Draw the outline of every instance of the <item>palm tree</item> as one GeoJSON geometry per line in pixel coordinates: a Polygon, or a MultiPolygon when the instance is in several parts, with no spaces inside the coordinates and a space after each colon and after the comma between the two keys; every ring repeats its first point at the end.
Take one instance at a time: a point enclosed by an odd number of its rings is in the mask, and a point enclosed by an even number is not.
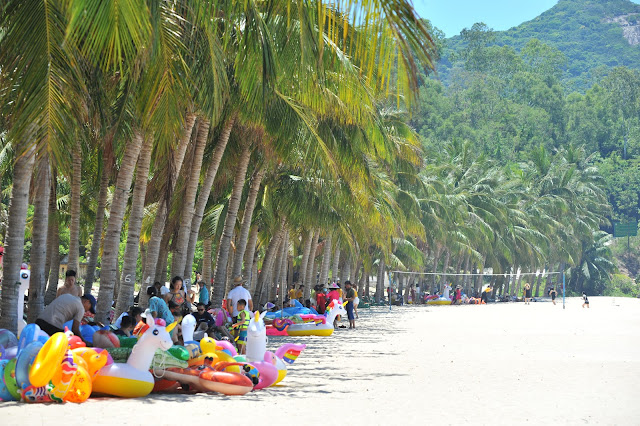
{"type": "Polygon", "coordinates": [[[27,214],[29,190],[35,158],[33,148],[17,156],[15,161],[13,183],[9,212],[9,221],[5,244],[5,253],[3,259],[3,282],[2,303],[0,313],[0,326],[17,334],[17,326],[18,322],[16,306],[18,301],[19,273],[22,262],[24,247],[24,232],[27,214]],[[7,285],[12,280],[17,285],[7,285]]]}
{"type": "MultiPolygon", "coordinates": [[[[124,256],[120,286],[118,293],[116,309],[116,317],[128,310],[133,304],[134,286],[136,277],[136,273],[140,236],[144,211],[144,200],[146,193],[152,150],[152,138],[148,136],[145,138],[140,134],[143,139],[136,168],[136,176],[132,198],[131,209],[129,216],[128,230],[124,256]]],[[[144,286],[141,286],[141,293],[145,290],[144,286]]],[[[140,132],[140,130],[134,130],[134,132],[140,132]]]]}
{"type": "Polygon", "coordinates": [[[102,260],[101,281],[96,310],[96,321],[107,323],[113,300],[118,265],[120,237],[126,205],[128,200],[135,167],[143,142],[144,136],[139,132],[134,131],[131,141],[126,145],[123,157],[117,177],[115,191],[111,206],[108,225],[104,240],[104,247],[102,260]]]}

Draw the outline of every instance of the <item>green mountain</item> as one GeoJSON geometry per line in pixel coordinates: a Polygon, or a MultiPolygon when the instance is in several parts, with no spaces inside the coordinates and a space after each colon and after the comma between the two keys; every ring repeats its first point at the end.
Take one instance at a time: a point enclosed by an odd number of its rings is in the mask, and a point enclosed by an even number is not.
{"type": "MultiPolygon", "coordinates": [[[[627,0],[560,0],[556,5],[536,18],[506,31],[495,32],[493,44],[510,46],[518,50],[524,47],[530,39],[536,38],[558,49],[565,55],[567,60],[566,73],[563,79],[567,88],[583,92],[604,75],[608,74],[609,69],[618,66],[640,69],[640,5],[627,0]]],[[[451,55],[465,48],[467,44],[460,35],[446,40],[446,46],[440,66],[440,74],[445,77],[452,65],[449,59],[451,55]]]]}

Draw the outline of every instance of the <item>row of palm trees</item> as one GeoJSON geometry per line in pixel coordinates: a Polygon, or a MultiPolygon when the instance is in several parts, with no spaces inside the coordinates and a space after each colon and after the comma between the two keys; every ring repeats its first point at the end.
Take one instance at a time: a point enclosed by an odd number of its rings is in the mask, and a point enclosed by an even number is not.
{"type": "MultiPolygon", "coordinates": [[[[408,109],[416,94],[418,73],[431,68],[432,40],[408,0],[308,1],[129,0],[118,2],[75,0],[30,1],[7,0],[0,5],[0,91],[2,98],[3,149],[13,157],[7,174],[11,192],[6,233],[0,327],[16,330],[17,288],[9,277],[17,276],[24,254],[26,228],[31,238],[29,320],[33,320],[56,292],[62,207],[70,216],[69,268],[77,270],[82,230],[93,224],[85,291],[91,291],[100,263],[97,320],[105,321],[115,300],[117,312],[131,305],[135,282],[147,284],[168,274],[192,276],[194,253],[200,239],[209,255],[203,266],[205,279],[215,276],[214,302],[222,301],[228,276],[251,269],[258,252],[261,264],[274,264],[296,231],[325,225],[303,217],[302,209],[317,208],[325,213],[319,220],[338,224],[338,213],[357,211],[350,224],[365,216],[361,208],[377,208],[384,184],[376,174],[396,156],[393,125],[385,121],[383,106],[408,109]],[[306,206],[286,193],[290,191],[317,191],[306,206]],[[71,192],[61,204],[58,188],[67,184],[71,192]],[[138,262],[142,262],[142,277],[136,275],[138,262]],[[208,265],[215,252],[215,270],[208,265]],[[332,201],[344,205],[339,212],[332,201]]],[[[269,282],[263,268],[260,284],[269,282]]]]}
{"type": "MultiPolygon", "coordinates": [[[[81,240],[89,246],[85,291],[92,291],[100,264],[97,319],[105,322],[115,302],[116,315],[133,304],[134,289],[177,275],[190,279],[198,269],[207,283],[213,281],[213,303],[219,306],[234,276],[243,275],[259,304],[276,299],[278,290],[294,283],[303,284],[306,299],[315,283],[348,278],[368,294],[369,275],[378,274],[377,298],[383,297],[382,277],[386,270],[481,271],[490,266],[496,271],[553,269],[557,263],[573,265],[608,209],[598,178],[582,150],[571,147],[552,156],[540,148],[527,164],[500,168],[464,143],[443,144],[443,153],[423,153],[419,139],[407,124],[418,82],[418,71],[432,68],[433,42],[407,0],[323,1],[143,1],[55,0],[42,3],[13,0],[2,3],[0,51],[3,149],[13,159],[1,181],[12,186],[6,234],[0,327],[15,329],[17,289],[7,277],[18,276],[26,235],[31,240],[29,317],[31,321],[54,296],[58,283],[60,229],[69,228],[69,269],[78,267],[81,240]]],[[[138,303],[147,304],[144,290],[138,303]]]]}

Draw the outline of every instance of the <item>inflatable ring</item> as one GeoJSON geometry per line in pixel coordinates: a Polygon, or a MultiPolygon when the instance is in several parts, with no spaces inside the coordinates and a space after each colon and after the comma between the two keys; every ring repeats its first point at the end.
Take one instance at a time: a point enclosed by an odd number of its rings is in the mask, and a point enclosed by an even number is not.
{"type": "Polygon", "coordinates": [[[50,391],[50,395],[51,399],[57,402],[62,402],[65,396],[71,388],[75,374],[78,368],[77,364],[74,363],[73,359],[73,355],[71,351],[67,350],[64,355],[63,359],[58,369],[55,373],[51,381],[53,387],[50,391]]]}
{"type": "Polygon", "coordinates": [[[42,347],[38,354],[35,358],[29,371],[29,380],[32,385],[36,387],[41,387],[47,385],[60,367],[60,364],[63,360],[68,349],[68,338],[63,332],[59,332],[52,335],[42,347]]]}
{"type": "Polygon", "coordinates": [[[63,400],[67,402],[80,403],[86,401],[92,393],[92,381],[86,369],[82,368],[78,368],[75,373],[70,390],[66,394],[63,400]]]}
{"type": "MultiPolygon", "coordinates": [[[[29,371],[32,364],[38,353],[43,346],[43,344],[36,341],[28,344],[18,355],[15,370],[15,376],[19,389],[23,390],[31,386],[29,379],[29,371]]],[[[23,331],[27,330],[28,326],[23,331]]]]}
{"type": "Polygon", "coordinates": [[[0,401],[10,401],[14,400],[13,396],[5,384],[3,379],[4,373],[6,367],[10,360],[0,360],[0,401]]]}
{"type": "Polygon", "coordinates": [[[4,369],[3,377],[0,377],[0,380],[4,379],[4,384],[14,400],[19,401],[21,397],[17,383],[15,377],[15,368],[17,360],[16,358],[9,360],[7,364],[4,369]]]}
{"type": "Polygon", "coordinates": [[[40,327],[36,324],[30,324],[26,325],[20,334],[18,345],[18,352],[19,352],[26,348],[30,343],[38,341],[38,337],[40,333],[40,327]]]}

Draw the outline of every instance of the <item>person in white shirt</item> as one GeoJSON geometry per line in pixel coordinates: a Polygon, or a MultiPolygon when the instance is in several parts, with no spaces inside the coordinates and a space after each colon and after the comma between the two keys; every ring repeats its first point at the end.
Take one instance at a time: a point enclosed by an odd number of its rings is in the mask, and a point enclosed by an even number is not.
{"type": "Polygon", "coordinates": [[[236,322],[236,318],[238,314],[237,307],[237,302],[243,298],[248,304],[249,311],[253,311],[253,303],[250,292],[242,286],[245,281],[239,276],[235,277],[233,281],[234,287],[229,293],[226,299],[227,309],[231,314],[234,323],[236,322]]]}

